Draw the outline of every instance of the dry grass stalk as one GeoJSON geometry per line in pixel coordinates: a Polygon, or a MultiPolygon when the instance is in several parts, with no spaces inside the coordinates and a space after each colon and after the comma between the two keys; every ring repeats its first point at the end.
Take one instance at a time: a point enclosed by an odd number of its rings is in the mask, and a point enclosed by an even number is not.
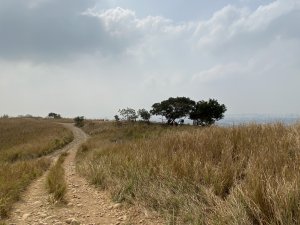
{"type": "Polygon", "coordinates": [[[48,192],[51,194],[56,202],[65,202],[65,197],[64,199],[67,190],[67,186],[65,178],[65,173],[63,165],[65,159],[67,155],[67,153],[63,153],[56,162],[54,166],[52,166],[48,174],[46,179],[48,192]]]}
{"type": "Polygon", "coordinates": [[[130,125],[118,125],[111,123],[94,123],[86,125],[84,129],[93,137],[82,147],[77,156],[77,167],[79,172],[86,177],[94,184],[102,188],[110,190],[115,201],[122,201],[131,202],[138,201],[146,206],[163,213],[171,224],[240,224],[285,225],[300,224],[300,135],[300,125],[286,126],[282,124],[260,125],[255,124],[231,127],[219,127],[201,128],[189,127],[169,128],[156,125],[149,126],[140,124],[130,125]]]}

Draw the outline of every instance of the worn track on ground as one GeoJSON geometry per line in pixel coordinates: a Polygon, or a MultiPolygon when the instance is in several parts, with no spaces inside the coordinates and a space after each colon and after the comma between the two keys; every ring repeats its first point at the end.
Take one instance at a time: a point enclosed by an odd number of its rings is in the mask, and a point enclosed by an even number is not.
{"type": "Polygon", "coordinates": [[[108,193],[100,190],[92,186],[83,178],[76,174],[75,161],[76,152],[80,145],[86,141],[88,137],[82,130],[71,124],[64,124],[64,126],[71,130],[74,135],[74,140],[64,148],[48,156],[55,161],[61,153],[65,152],[69,153],[64,163],[65,172],[68,189],[66,197],[68,204],[54,204],[46,190],[46,173],[30,185],[23,195],[21,201],[15,204],[11,216],[6,222],[9,225],[59,225],[66,224],[107,225],[112,224],[116,225],[121,224],[141,224],[154,225],[163,224],[156,216],[150,215],[150,213],[136,206],[129,207],[116,204],[111,201],[108,193]]]}

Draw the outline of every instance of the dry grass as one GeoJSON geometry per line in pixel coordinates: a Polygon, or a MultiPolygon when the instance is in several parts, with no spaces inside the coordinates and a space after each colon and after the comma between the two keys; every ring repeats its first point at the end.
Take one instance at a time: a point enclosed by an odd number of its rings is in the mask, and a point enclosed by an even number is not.
{"type": "Polygon", "coordinates": [[[39,160],[35,160],[21,161],[13,163],[5,163],[0,165],[0,214],[2,218],[5,218],[8,214],[11,208],[12,204],[20,199],[20,195],[32,181],[33,180],[41,175],[45,171],[46,171],[50,164],[50,160],[40,159],[39,160]]]}
{"type": "Polygon", "coordinates": [[[54,200],[60,202],[64,203],[65,201],[64,197],[65,197],[67,186],[65,178],[65,172],[63,166],[64,161],[67,155],[67,153],[63,153],[56,162],[54,166],[52,167],[51,168],[48,174],[46,179],[48,192],[53,195],[54,200]]]}
{"type": "Polygon", "coordinates": [[[139,202],[145,206],[161,212],[166,218],[169,224],[203,224],[254,225],[258,224],[267,225],[295,225],[300,223],[300,125],[286,126],[281,124],[265,125],[249,125],[224,128],[218,127],[202,128],[186,127],[170,128],[155,126],[136,125],[118,126],[106,123],[86,125],[84,129],[93,136],[81,149],[77,156],[77,165],[78,171],[96,185],[111,192],[114,201],[139,202]]]}
{"type": "Polygon", "coordinates": [[[71,132],[60,125],[42,120],[28,119],[22,118],[24,119],[0,119],[0,220],[8,215],[13,203],[18,200],[19,200],[21,192],[36,178],[42,174],[50,166],[50,161],[40,157],[50,153],[66,144],[72,140],[73,136],[71,132]]]}
{"type": "Polygon", "coordinates": [[[65,144],[70,142],[73,138],[72,132],[64,128],[60,125],[49,121],[30,119],[0,119],[0,161],[11,162],[19,160],[24,160],[37,158],[41,156],[46,155],[64,146],[65,144]]]}

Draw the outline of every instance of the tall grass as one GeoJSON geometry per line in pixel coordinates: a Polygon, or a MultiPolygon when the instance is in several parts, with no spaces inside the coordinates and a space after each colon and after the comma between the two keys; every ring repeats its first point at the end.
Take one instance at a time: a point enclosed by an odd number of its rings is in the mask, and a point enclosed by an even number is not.
{"type": "Polygon", "coordinates": [[[12,164],[10,163],[4,163],[0,164],[0,218],[5,218],[8,214],[11,209],[13,203],[19,200],[21,192],[25,190],[28,185],[36,178],[40,176],[45,171],[46,171],[50,164],[50,161],[45,159],[41,159],[37,160],[19,161],[12,164]]]}
{"type": "Polygon", "coordinates": [[[19,160],[24,160],[37,158],[41,156],[46,155],[62,147],[73,140],[72,132],[58,124],[52,123],[49,121],[30,119],[0,119],[0,161],[11,162],[19,160]]]}
{"type": "Polygon", "coordinates": [[[162,213],[170,224],[246,224],[279,225],[300,224],[300,125],[286,126],[282,124],[262,125],[248,125],[225,128],[220,127],[200,128],[189,127],[175,128],[161,128],[157,126],[148,126],[140,125],[116,127],[114,124],[101,124],[87,125],[84,129],[94,136],[80,149],[77,157],[78,171],[95,185],[111,191],[114,201],[120,201],[133,202],[138,201],[146,206],[162,213]],[[129,129],[131,134],[127,136],[129,129]]]}
{"type": "Polygon", "coordinates": [[[66,144],[72,140],[73,136],[71,132],[60,125],[53,123],[41,120],[22,118],[24,119],[0,119],[0,219],[7,217],[14,202],[19,200],[21,192],[25,190],[28,185],[36,178],[42,174],[50,166],[50,161],[40,157],[50,153],[66,144]]]}
{"type": "Polygon", "coordinates": [[[65,199],[64,199],[67,188],[67,186],[65,178],[65,172],[63,166],[64,161],[67,155],[67,153],[63,153],[56,162],[54,166],[52,167],[51,168],[48,174],[46,179],[48,192],[53,195],[55,201],[61,202],[65,202],[65,199]]]}

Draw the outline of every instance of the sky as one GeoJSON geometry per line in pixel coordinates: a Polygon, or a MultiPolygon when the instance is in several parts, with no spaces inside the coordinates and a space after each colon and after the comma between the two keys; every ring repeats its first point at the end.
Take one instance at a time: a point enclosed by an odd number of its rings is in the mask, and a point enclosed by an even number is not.
{"type": "Polygon", "coordinates": [[[68,117],[81,115],[91,118],[112,118],[120,108],[151,109],[152,104],[171,97],[182,96],[189,97],[196,101],[214,98],[227,106],[227,114],[300,114],[300,72],[300,0],[214,0],[210,1],[172,0],[147,0],[141,1],[127,0],[0,0],[0,115],[6,114],[14,116],[27,114],[45,116],[52,111],[68,117]]]}

